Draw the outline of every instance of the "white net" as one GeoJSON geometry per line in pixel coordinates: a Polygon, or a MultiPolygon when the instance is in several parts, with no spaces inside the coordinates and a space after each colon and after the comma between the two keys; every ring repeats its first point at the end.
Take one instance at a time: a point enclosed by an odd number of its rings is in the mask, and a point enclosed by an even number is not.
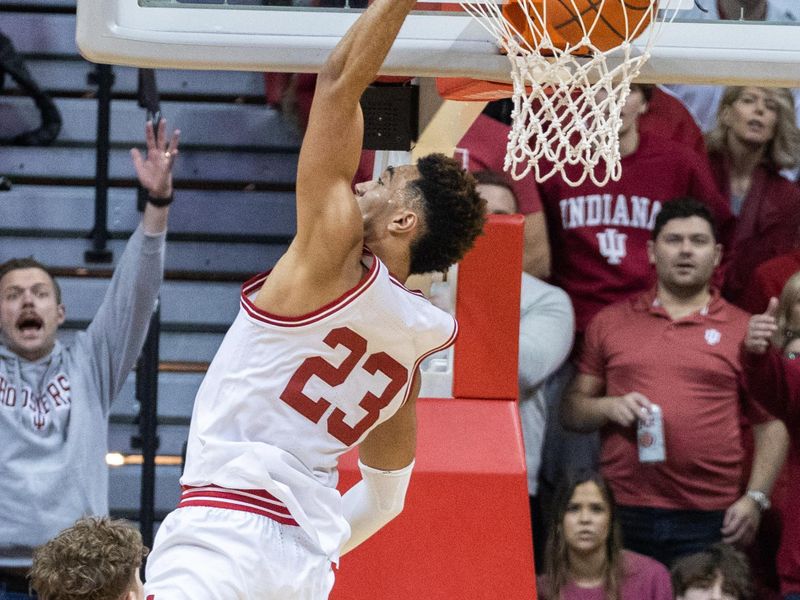
{"type": "Polygon", "coordinates": [[[500,6],[492,2],[474,3],[462,0],[461,5],[491,33],[510,60],[513,85],[513,121],[508,141],[505,169],[517,181],[533,171],[537,181],[542,182],[559,173],[569,185],[579,186],[588,176],[598,187],[621,177],[619,134],[622,123],[621,112],[630,91],[630,84],[649,57],[652,45],[662,24],[674,18],[677,8],[658,8],[659,0],[553,0],[510,0],[520,7],[515,25],[507,19],[500,6]],[[571,18],[564,20],[565,10],[571,18]]]}

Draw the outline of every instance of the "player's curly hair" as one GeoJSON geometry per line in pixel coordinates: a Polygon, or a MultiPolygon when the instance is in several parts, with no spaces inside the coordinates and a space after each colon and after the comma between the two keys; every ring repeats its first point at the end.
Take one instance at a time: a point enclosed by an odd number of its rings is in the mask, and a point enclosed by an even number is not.
{"type": "Polygon", "coordinates": [[[412,274],[443,271],[461,259],[473,245],[476,238],[482,231],[485,220],[486,202],[476,191],[474,177],[462,168],[457,161],[442,154],[432,154],[419,159],[417,165],[420,176],[408,185],[422,196],[425,230],[411,245],[411,263],[410,270],[412,274]]]}
{"type": "Polygon", "coordinates": [[[40,600],[119,600],[133,585],[135,573],[148,551],[138,530],[125,521],[101,517],[87,517],[80,520],[34,551],[32,568],[30,574],[32,588],[37,591],[40,600]]]}

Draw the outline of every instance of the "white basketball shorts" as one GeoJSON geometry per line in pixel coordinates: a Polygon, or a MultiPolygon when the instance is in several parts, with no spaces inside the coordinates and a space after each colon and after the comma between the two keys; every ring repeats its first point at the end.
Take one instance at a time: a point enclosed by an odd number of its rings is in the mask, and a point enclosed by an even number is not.
{"type": "Polygon", "coordinates": [[[334,575],[330,562],[299,526],[282,524],[268,517],[237,510],[199,506],[192,506],[178,509],[169,514],[158,530],[153,549],[147,560],[145,591],[146,600],[326,600],[333,585],[334,575]]]}

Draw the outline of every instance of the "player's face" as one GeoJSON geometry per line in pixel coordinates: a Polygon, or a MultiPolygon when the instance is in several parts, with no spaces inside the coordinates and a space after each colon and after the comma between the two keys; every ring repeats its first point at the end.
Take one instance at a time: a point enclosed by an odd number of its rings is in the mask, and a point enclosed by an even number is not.
{"type": "Polygon", "coordinates": [[[675,290],[681,289],[693,292],[708,285],[714,270],[721,258],[721,246],[716,243],[711,225],[703,218],[696,216],[685,218],[670,219],[660,231],[656,240],[648,242],[648,254],[651,264],[655,265],[659,282],[675,290]]]}
{"type": "Polygon", "coordinates": [[[729,127],[729,134],[742,143],[760,146],[766,144],[774,138],[778,117],[778,107],[771,91],[757,87],[746,87],[741,92],[738,98],[728,107],[724,109],[723,118],[723,123],[729,127]]]}
{"type": "Polygon", "coordinates": [[[605,545],[611,528],[611,514],[609,505],[604,498],[600,489],[594,482],[589,481],[576,486],[564,515],[563,526],[563,533],[567,547],[572,552],[584,555],[589,555],[601,550],[605,545]]]}
{"type": "Polygon", "coordinates": [[[676,600],[739,600],[737,595],[731,594],[723,591],[723,578],[719,574],[711,586],[705,587],[692,587],[686,590],[685,594],[678,595],[676,600]]]}
{"type": "Polygon", "coordinates": [[[38,268],[25,268],[9,271],[0,281],[0,330],[9,349],[28,360],[37,360],[47,355],[52,349],[55,342],[57,329],[64,322],[64,306],[57,303],[54,283],[46,272],[38,268]]]}
{"type": "Polygon", "coordinates": [[[407,184],[419,176],[417,168],[411,164],[398,167],[391,167],[384,171],[378,179],[356,184],[356,198],[364,220],[365,240],[378,236],[397,211],[407,208],[409,195],[407,189],[407,184]]]}
{"type": "Polygon", "coordinates": [[[492,184],[479,183],[476,186],[477,193],[487,201],[487,214],[516,214],[518,211],[516,201],[514,195],[509,189],[504,186],[492,184]]]}

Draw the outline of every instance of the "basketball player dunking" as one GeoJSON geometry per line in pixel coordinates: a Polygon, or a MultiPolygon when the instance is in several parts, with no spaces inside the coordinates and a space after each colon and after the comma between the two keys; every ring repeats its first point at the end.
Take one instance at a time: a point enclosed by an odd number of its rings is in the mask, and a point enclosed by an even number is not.
{"type": "Polygon", "coordinates": [[[454,319],[402,285],[410,274],[442,270],[460,259],[482,230],[485,208],[472,179],[454,160],[437,154],[423,158],[415,165],[387,169],[378,180],[357,185],[355,198],[350,188],[359,160],[364,123],[358,99],[376,74],[415,0],[376,0],[356,21],[322,66],[299,160],[296,191],[297,235],[271,272],[244,284],[239,313],[214,359],[195,399],[180,505],[161,524],[147,567],[146,595],[152,600],[198,599],[314,600],[327,598],[333,582],[331,563],[373,534],[401,511],[415,456],[415,401],[419,386],[418,365],[426,355],[452,344],[457,330],[454,319]],[[338,456],[359,444],[362,480],[342,497],[336,490],[338,456]]]}

